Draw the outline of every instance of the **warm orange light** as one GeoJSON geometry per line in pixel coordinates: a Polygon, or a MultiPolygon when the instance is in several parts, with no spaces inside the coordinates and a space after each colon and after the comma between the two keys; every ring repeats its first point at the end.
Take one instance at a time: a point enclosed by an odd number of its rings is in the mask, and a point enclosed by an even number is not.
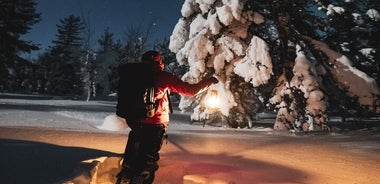
{"type": "Polygon", "coordinates": [[[210,108],[214,109],[218,109],[219,107],[220,102],[218,98],[218,91],[216,90],[212,90],[209,97],[206,101],[206,105],[210,108]]]}

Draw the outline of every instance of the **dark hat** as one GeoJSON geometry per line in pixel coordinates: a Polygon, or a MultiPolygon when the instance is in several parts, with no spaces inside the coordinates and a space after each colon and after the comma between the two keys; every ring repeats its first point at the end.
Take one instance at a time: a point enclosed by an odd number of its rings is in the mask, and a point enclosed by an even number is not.
{"type": "Polygon", "coordinates": [[[158,62],[160,62],[161,63],[163,59],[160,53],[156,51],[148,51],[144,53],[141,58],[141,61],[145,63],[158,62]]]}

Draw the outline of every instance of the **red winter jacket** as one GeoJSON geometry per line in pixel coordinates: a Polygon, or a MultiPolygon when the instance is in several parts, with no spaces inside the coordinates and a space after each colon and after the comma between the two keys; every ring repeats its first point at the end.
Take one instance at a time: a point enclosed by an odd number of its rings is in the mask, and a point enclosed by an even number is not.
{"type": "Polygon", "coordinates": [[[168,96],[165,92],[175,92],[183,95],[190,96],[195,96],[198,92],[214,83],[217,83],[217,80],[214,78],[210,78],[204,79],[196,84],[190,84],[183,81],[174,75],[170,73],[164,71],[160,71],[156,73],[156,88],[158,89],[155,95],[155,99],[158,100],[158,106],[154,116],[149,118],[146,118],[143,122],[150,124],[167,124],[169,121],[169,116],[170,110],[168,96]]]}

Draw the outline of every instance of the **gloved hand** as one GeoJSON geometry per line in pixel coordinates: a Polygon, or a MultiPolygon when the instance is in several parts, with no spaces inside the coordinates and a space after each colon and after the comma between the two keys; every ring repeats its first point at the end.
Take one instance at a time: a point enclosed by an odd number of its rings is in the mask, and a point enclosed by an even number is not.
{"type": "Polygon", "coordinates": [[[201,81],[200,82],[199,84],[202,86],[208,87],[209,86],[213,84],[215,84],[219,82],[217,78],[213,77],[209,77],[211,78],[205,78],[201,81]]]}
{"type": "Polygon", "coordinates": [[[208,80],[213,84],[215,84],[219,82],[217,78],[213,77],[208,78],[208,80]]]}

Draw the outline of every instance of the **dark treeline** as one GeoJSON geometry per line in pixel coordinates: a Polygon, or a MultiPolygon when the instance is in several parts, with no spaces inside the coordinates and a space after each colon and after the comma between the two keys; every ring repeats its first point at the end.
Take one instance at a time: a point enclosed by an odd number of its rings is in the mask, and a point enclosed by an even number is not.
{"type": "MultiPolygon", "coordinates": [[[[21,40],[20,36],[27,33],[31,29],[33,25],[41,20],[41,14],[36,12],[36,3],[31,0],[2,0],[0,3],[1,8],[0,25],[0,36],[1,41],[0,56],[1,61],[0,68],[0,92],[11,92],[34,93],[62,96],[69,98],[86,99],[107,97],[108,95],[116,92],[118,76],[117,71],[117,67],[120,63],[137,62],[142,54],[149,48],[158,50],[163,53],[168,70],[174,71],[178,74],[182,73],[176,66],[174,54],[169,51],[168,46],[169,42],[166,38],[160,43],[156,43],[148,46],[149,31],[143,32],[132,27],[125,33],[126,40],[116,40],[107,27],[99,38],[95,38],[91,35],[90,26],[83,18],[74,15],[70,15],[59,20],[57,27],[56,36],[46,51],[40,54],[33,62],[19,56],[23,53],[34,51],[39,49],[35,44],[30,42],[21,40]],[[92,39],[97,39],[97,46],[89,45],[92,39]],[[99,49],[94,50],[95,47],[99,49]]],[[[182,70],[187,68],[182,66],[182,70]]]]}

